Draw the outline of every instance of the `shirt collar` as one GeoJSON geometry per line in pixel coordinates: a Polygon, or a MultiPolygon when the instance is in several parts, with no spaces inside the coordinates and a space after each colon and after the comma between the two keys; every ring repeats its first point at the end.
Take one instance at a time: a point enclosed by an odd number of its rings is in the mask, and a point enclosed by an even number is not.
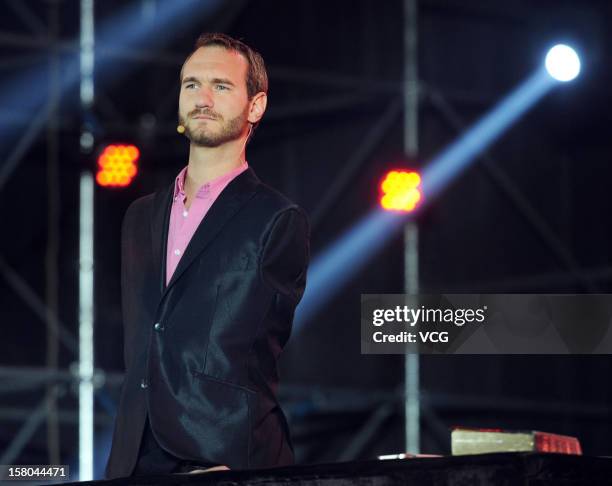
{"type": "MultiPolygon", "coordinates": [[[[236,176],[248,168],[248,164],[246,159],[243,164],[232,170],[212,180],[207,182],[201,186],[196,194],[196,198],[203,198],[213,189],[219,186],[224,186],[236,176]]],[[[187,174],[188,166],[185,166],[176,177],[174,187],[173,200],[179,195],[183,197],[185,196],[184,188],[185,178],[187,174]]]]}

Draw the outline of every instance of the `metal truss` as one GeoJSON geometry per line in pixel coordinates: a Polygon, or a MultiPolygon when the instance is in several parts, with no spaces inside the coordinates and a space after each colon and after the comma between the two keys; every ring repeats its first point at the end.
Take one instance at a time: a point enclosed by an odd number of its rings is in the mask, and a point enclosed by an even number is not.
{"type": "MultiPolygon", "coordinates": [[[[400,98],[405,92],[404,83],[366,79],[323,71],[269,66],[270,77],[282,82],[336,89],[342,92],[313,100],[296,101],[284,106],[270,108],[265,119],[280,121],[358,108],[375,94],[384,100],[379,117],[352,151],[312,213],[313,228],[319,225],[347,190],[352,180],[402,113],[403,107],[400,98]]],[[[0,406],[0,421],[24,423],[7,448],[0,453],[0,464],[7,464],[16,459],[53,409],[58,398],[78,387],[79,377],[74,370],[51,368],[0,367],[0,396],[31,391],[42,392],[39,404],[33,408],[0,406]]],[[[351,444],[340,456],[339,460],[347,460],[359,455],[375,440],[387,419],[400,411],[406,398],[403,392],[383,394],[370,391],[286,386],[281,389],[281,397],[290,410],[304,400],[315,401],[315,411],[341,412],[359,407],[370,412],[351,444]]],[[[477,285],[501,286],[544,285],[555,282],[577,282],[589,291],[595,289],[597,280],[612,280],[612,267],[582,269],[565,246],[515,185],[488,154],[481,156],[483,168],[494,184],[513,204],[534,232],[569,272],[527,277],[510,281],[482,283],[477,285]]],[[[5,71],[21,68],[62,54],[79,55],[79,40],[60,40],[50,27],[23,1],[9,0],[7,3],[26,29],[23,33],[0,31],[0,46],[7,48],[30,49],[31,53],[4,57],[0,62],[0,70],[5,71]]],[[[47,127],[47,145],[57,147],[59,132],[74,129],[71,117],[58,113],[57,100],[52,100],[41,110],[42,116],[32,117],[26,114],[0,110],[1,123],[26,126],[0,168],[0,191],[5,186],[25,156],[47,127]]],[[[68,324],[57,317],[57,310],[44,301],[18,273],[0,256],[0,274],[13,290],[37,316],[46,328],[48,340],[57,340],[76,358],[78,351],[77,341],[68,324]]],[[[454,105],[486,107],[499,97],[496,93],[477,94],[455,90],[440,91],[416,79],[417,102],[430,104],[459,133],[465,126],[454,105]]],[[[421,392],[422,422],[441,442],[446,439],[447,429],[439,416],[438,411],[466,409],[483,404],[482,397],[428,395],[421,392]]],[[[507,400],[494,399],[487,405],[492,410],[504,410],[509,412],[538,411],[549,414],[570,413],[603,421],[609,418],[608,407],[507,400]]],[[[113,49],[99,47],[97,53],[118,60],[127,60],[151,66],[177,68],[184,62],[184,53],[159,50],[151,51],[131,48],[113,49]]],[[[172,85],[160,97],[161,101],[155,113],[158,120],[153,129],[154,136],[176,132],[175,108],[176,86],[172,85]]],[[[98,92],[100,112],[109,118],[103,125],[109,129],[131,133],[140,129],[127,122],[121,111],[103,92],[98,92]]],[[[97,370],[94,379],[96,392],[118,390],[124,375],[97,370]]],[[[55,422],[78,424],[78,410],[59,410],[55,422]]],[[[228,26],[246,3],[234,1],[222,21],[228,26]]],[[[95,424],[107,425],[113,422],[109,412],[95,412],[95,424]]],[[[49,2],[50,18],[56,15],[61,2],[49,2]]],[[[448,2],[430,1],[422,2],[432,8],[444,8],[448,2]]],[[[509,21],[516,19],[515,8],[506,8],[509,21]]],[[[461,9],[464,3],[457,1],[454,8],[461,9]]]]}

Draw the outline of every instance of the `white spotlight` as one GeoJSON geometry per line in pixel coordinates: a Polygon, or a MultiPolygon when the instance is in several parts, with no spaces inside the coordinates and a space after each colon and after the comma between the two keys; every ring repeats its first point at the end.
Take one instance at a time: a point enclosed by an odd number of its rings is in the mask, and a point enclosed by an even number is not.
{"type": "Polygon", "coordinates": [[[579,74],[581,66],[579,58],[575,50],[568,46],[563,44],[558,44],[551,48],[548,52],[545,59],[545,66],[550,76],[559,81],[564,82],[571,81],[579,74]]]}

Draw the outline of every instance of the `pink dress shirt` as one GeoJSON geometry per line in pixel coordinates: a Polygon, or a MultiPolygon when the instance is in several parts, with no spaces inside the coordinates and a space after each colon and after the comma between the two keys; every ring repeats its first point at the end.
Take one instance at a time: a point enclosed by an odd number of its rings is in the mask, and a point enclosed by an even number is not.
{"type": "Polygon", "coordinates": [[[237,176],[249,167],[245,160],[245,163],[235,169],[204,184],[200,187],[188,210],[186,208],[184,203],[186,195],[184,191],[184,184],[188,167],[183,168],[176,178],[175,183],[169,225],[167,244],[166,267],[166,285],[169,283],[175,270],[193,235],[210,208],[226,186],[237,176]]]}

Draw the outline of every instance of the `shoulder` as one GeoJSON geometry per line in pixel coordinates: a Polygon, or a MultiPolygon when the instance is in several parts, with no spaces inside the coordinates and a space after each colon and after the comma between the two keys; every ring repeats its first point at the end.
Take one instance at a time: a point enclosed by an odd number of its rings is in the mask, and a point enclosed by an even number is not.
{"type": "Polygon", "coordinates": [[[298,205],[292,201],[286,196],[277,190],[260,181],[258,185],[257,191],[253,201],[257,206],[259,211],[261,211],[269,217],[274,218],[283,213],[288,212],[297,212],[306,217],[305,211],[298,205]]]}
{"type": "Polygon", "coordinates": [[[294,237],[299,240],[303,240],[308,241],[310,237],[310,223],[307,214],[304,209],[277,190],[263,183],[262,182],[255,198],[260,209],[260,213],[264,216],[261,227],[263,230],[263,235],[262,239],[264,248],[270,246],[275,247],[275,243],[280,238],[285,239],[289,236],[294,237]]]}
{"type": "Polygon", "coordinates": [[[140,197],[130,203],[126,212],[136,212],[148,209],[152,204],[155,198],[158,193],[152,193],[147,195],[140,197]]]}
{"type": "Polygon", "coordinates": [[[173,185],[171,185],[160,189],[152,193],[142,196],[131,202],[126,211],[125,217],[132,216],[143,216],[153,211],[157,207],[164,204],[164,201],[169,197],[169,193],[172,189],[173,185]]]}
{"type": "Polygon", "coordinates": [[[156,193],[152,193],[141,197],[131,202],[126,211],[124,215],[124,225],[131,220],[137,219],[142,217],[149,213],[150,213],[156,193]]]}
{"type": "Polygon", "coordinates": [[[134,227],[139,227],[150,221],[152,216],[161,208],[164,206],[164,200],[168,195],[168,189],[165,188],[138,198],[130,203],[124,215],[123,222],[123,228],[134,227]]]}

